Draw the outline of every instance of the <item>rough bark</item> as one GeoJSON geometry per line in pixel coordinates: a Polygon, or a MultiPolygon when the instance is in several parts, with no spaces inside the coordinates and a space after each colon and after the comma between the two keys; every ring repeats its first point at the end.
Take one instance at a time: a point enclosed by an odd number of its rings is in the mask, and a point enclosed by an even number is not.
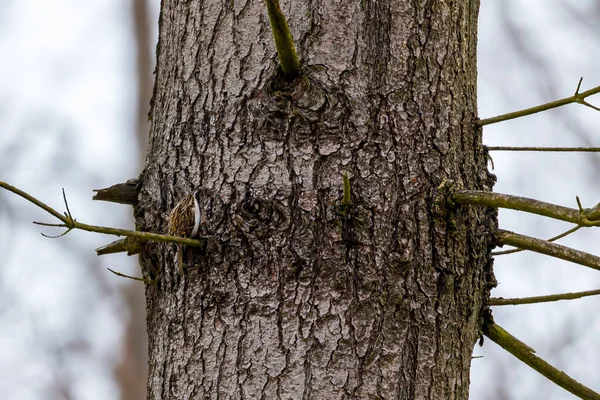
{"type": "Polygon", "coordinates": [[[187,271],[183,279],[178,275],[173,246],[150,244],[141,258],[145,273],[160,276],[159,284],[146,286],[149,344],[148,398],[293,399],[393,398],[400,399],[467,399],[471,353],[479,332],[483,304],[492,279],[490,255],[496,215],[482,208],[444,209],[441,184],[453,180],[455,187],[490,190],[492,185],[476,121],[476,42],[478,1],[433,2],[385,1],[281,1],[303,61],[303,76],[289,84],[278,78],[276,56],[263,1],[240,2],[163,0],[150,140],[137,219],[139,229],[165,232],[168,212],[184,194],[201,189],[203,220],[200,234],[213,236],[205,252],[188,250],[185,255],[187,271]],[[351,207],[342,207],[342,170],[351,176],[351,207]]]}

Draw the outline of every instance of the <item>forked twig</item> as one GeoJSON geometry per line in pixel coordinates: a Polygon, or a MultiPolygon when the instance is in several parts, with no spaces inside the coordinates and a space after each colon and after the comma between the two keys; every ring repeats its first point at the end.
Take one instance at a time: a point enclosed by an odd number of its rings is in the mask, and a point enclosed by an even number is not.
{"type": "Polygon", "coordinates": [[[580,79],[575,92],[572,96],[544,104],[526,109],[501,115],[495,117],[479,120],[477,123],[478,126],[483,126],[504,121],[510,120],[544,111],[573,103],[579,103],[596,110],[600,111],[600,108],[599,108],[588,103],[585,99],[590,96],[595,94],[600,93],[600,85],[587,91],[580,93],[579,92],[583,78],[580,79]]]}
{"type": "MultiPolygon", "coordinates": [[[[0,187],[16,194],[44,210],[62,222],[61,224],[52,224],[37,222],[33,222],[38,225],[67,228],[66,232],[56,237],[62,236],[74,229],[76,229],[110,235],[134,237],[143,241],[154,241],[170,243],[179,243],[187,246],[198,247],[205,247],[205,240],[210,237],[201,237],[200,240],[159,234],[147,232],[142,232],[116,228],[91,225],[78,222],[73,218],[69,209],[65,194],[63,189],[63,197],[67,211],[64,216],[49,206],[23,191],[0,180],[0,187]]],[[[51,236],[42,234],[47,237],[51,236]]]]}

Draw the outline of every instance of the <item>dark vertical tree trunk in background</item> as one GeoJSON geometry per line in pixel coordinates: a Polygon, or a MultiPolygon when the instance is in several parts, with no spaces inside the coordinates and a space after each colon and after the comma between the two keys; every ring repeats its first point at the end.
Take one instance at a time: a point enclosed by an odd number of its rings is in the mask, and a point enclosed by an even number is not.
{"type": "Polygon", "coordinates": [[[480,133],[476,128],[476,54],[478,1],[433,2],[385,1],[282,1],[303,63],[303,76],[288,85],[277,77],[276,55],[263,1],[163,1],[150,140],[137,221],[141,230],[165,232],[168,212],[182,196],[200,188],[203,217],[201,234],[214,236],[205,252],[189,249],[185,255],[187,274],[182,280],[178,274],[173,247],[152,243],[141,259],[144,272],[162,275],[159,284],[146,286],[149,353],[148,398],[293,399],[393,398],[402,399],[467,399],[470,359],[480,327],[482,303],[487,295],[494,213],[474,208],[444,212],[439,187],[446,181],[463,188],[492,190],[480,133]],[[351,176],[352,205],[347,209],[341,206],[342,170],[351,176]]]}
{"type": "MultiPolygon", "coordinates": [[[[138,400],[146,397],[146,390],[145,379],[147,375],[147,340],[144,313],[144,291],[138,282],[118,286],[126,308],[125,312],[127,320],[125,322],[122,346],[120,350],[121,358],[115,366],[114,373],[120,388],[120,398],[126,400],[138,400]]],[[[148,120],[149,102],[152,91],[152,75],[153,59],[151,51],[151,30],[148,0],[130,0],[130,13],[132,30],[133,46],[135,50],[135,64],[137,83],[137,97],[135,105],[135,130],[136,156],[140,165],[146,152],[149,125],[148,120]]]]}

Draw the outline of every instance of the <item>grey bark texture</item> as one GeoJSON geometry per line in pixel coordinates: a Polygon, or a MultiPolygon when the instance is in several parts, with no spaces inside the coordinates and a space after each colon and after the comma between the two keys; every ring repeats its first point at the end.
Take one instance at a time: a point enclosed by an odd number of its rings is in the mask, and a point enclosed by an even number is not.
{"type": "Polygon", "coordinates": [[[158,283],[146,287],[149,346],[148,399],[467,399],[472,349],[479,335],[483,305],[493,282],[490,253],[496,228],[495,213],[482,208],[444,209],[443,192],[449,186],[491,191],[493,177],[488,174],[481,133],[476,127],[476,45],[478,1],[430,2],[395,1],[282,1],[303,65],[303,75],[291,83],[281,80],[264,1],[188,1],[162,0],[150,143],[136,213],[138,229],[165,233],[169,211],[185,194],[201,189],[201,234],[213,237],[204,251],[189,249],[185,252],[186,275],[178,276],[174,245],[150,244],[140,259],[145,276],[160,277],[158,283]],[[351,205],[341,206],[343,170],[351,177],[351,205]]]}

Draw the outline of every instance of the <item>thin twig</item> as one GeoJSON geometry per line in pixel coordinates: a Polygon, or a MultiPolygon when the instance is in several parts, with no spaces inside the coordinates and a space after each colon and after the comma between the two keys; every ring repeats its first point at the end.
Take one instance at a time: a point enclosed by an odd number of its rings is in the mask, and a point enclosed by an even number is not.
{"type": "Polygon", "coordinates": [[[590,296],[600,295],[600,289],[586,291],[555,294],[553,295],[536,296],[521,298],[490,298],[487,305],[495,306],[514,305],[531,304],[569,300],[578,299],[590,296]]]}
{"type": "MultiPolygon", "coordinates": [[[[573,233],[582,228],[581,226],[577,226],[549,239],[546,240],[549,242],[553,242],[561,239],[567,236],[572,233],[573,233]]],[[[525,251],[522,249],[512,249],[510,250],[491,252],[491,256],[495,256],[513,254],[518,252],[525,251]]]]}
{"type": "Polygon", "coordinates": [[[492,322],[488,322],[483,325],[483,333],[494,342],[539,373],[548,379],[579,398],[589,400],[600,400],[600,395],[551,365],[541,358],[535,355],[535,351],[530,347],[510,334],[501,327],[492,322]]]}
{"type": "Polygon", "coordinates": [[[496,235],[497,244],[512,246],[532,251],[575,263],[600,271],[600,257],[578,250],[573,249],[569,247],[539,239],[507,231],[501,230],[496,235]]]}
{"type": "Polygon", "coordinates": [[[118,272],[113,270],[109,268],[107,268],[107,270],[118,276],[130,279],[147,283],[156,283],[157,281],[157,279],[147,279],[135,277],[118,272]]]}
{"type": "Polygon", "coordinates": [[[64,188],[62,188],[62,191],[64,203],[67,211],[66,216],[68,219],[74,222],[76,221],[72,218],[72,215],[69,208],[64,188]]]}
{"type": "Polygon", "coordinates": [[[579,91],[583,78],[581,77],[576,90],[572,96],[530,108],[497,116],[495,117],[479,120],[477,123],[478,126],[483,126],[513,119],[533,114],[573,103],[579,103],[596,110],[600,110],[598,108],[586,102],[585,98],[600,92],[600,86],[591,89],[580,94],[579,91]]]}
{"type": "MultiPolygon", "coordinates": [[[[73,228],[69,228],[62,233],[57,235],[49,235],[42,232],[40,233],[43,237],[51,239],[56,239],[64,236],[69,233],[72,229],[73,228]]],[[[35,224],[42,225],[42,223],[39,223],[34,221],[33,223],[35,224]]],[[[55,225],[58,227],[65,227],[65,225],[55,225]]],[[[50,226],[52,224],[45,224],[46,226],[50,226]]]]}
{"type": "Polygon", "coordinates": [[[0,181],[0,187],[10,191],[24,198],[52,215],[58,219],[64,222],[64,216],[53,209],[49,206],[17,188],[6,183],[7,182],[0,181]]]}
{"type": "Polygon", "coordinates": [[[505,151],[528,152],[600,152],[600,147],[525,147],[503,146],[487,146],[488,151],[505,151]]]}
{"type": "MultiPolygon", "coordinates": [[[[116,228],[90,225],[78,222],[74,222],[73,229],[77,229],[110,235],[134,237],[146,241],[154,241],[170,243],[178,243],[194,247],[205,247],[205,241],[201,240],[178,237],[147,232],[134,231],[116,228]]],[[[200,239],[209,239],[209,237],[200,237],[200,239]]]]}

